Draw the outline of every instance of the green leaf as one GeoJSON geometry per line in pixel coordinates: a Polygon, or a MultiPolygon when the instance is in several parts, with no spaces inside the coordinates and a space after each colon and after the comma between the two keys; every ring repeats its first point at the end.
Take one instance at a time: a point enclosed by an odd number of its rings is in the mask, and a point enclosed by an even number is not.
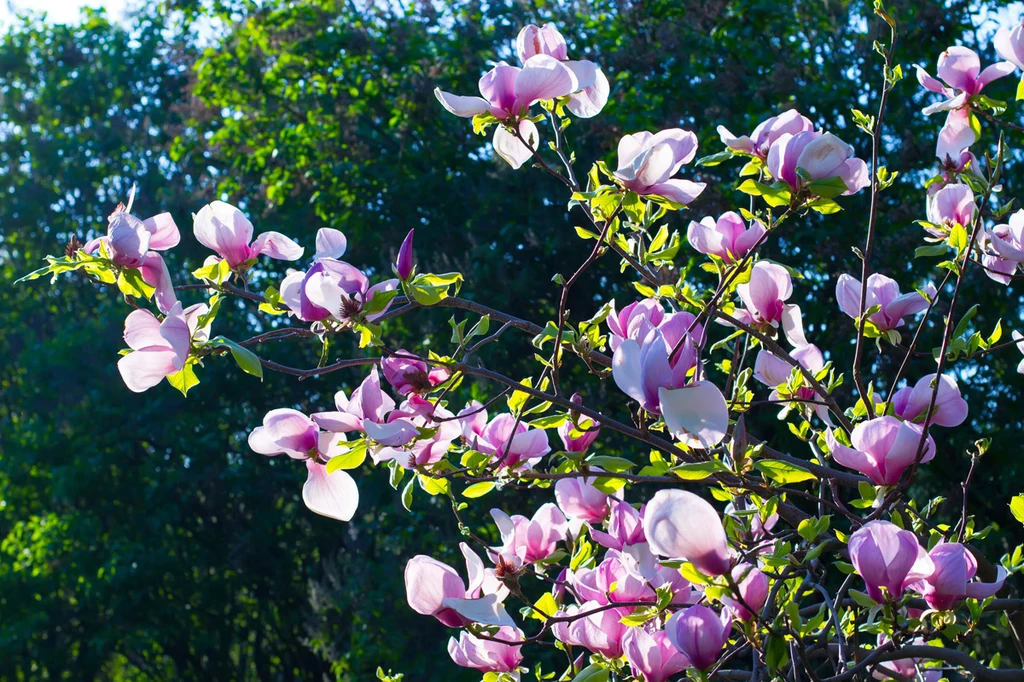
{"type": "Polygon", "coordinates": [[[449,479],[430,476],[422,474],[418,474],[417,478],[422,489],[430,495],[435,496],[441,494],[447,494],[450,489],[450,483],[449,479]]]}
{"type": "Polygon", "coordinates": [[[229,278],[231,274],[231,269],[229,264],[226,259],[222,259],[204,266],[193,271],[192,275],[198,279],[210,281],[217,284],[221,284],[229,278]]]}
{"type": "Polygon", "coordinates": [[[233,341],[222,336],[218,336],[210,340],[209,344],[218,347],[224,347],[228,349],[239,367],[245,372],[262,379],[263,375],[262,365],[258,357],[253,352],[233,341]]]}
{"type": "Polygon", "coordinates": [[[492,481],[483,481],[471,485],[464,490],[463,497],[471,499],[475,499],[485,495],[495,488],[495,483],[492,481]]]}
{"type": "Polygon", "coordinates": [[[609,678],[609,674],[608,670],[601,667],[596,664],[591,664],[585,668],[573,678],[572,682],[608,682],[609,678]]]}
{"type": "Polygon", "coordinates": [[[530,613],[529,617],[543,622],[558,612],[558,606],[553,596],[550,592],[545,592],[534,604],[533,608],[530,613]]]}
{"type": "Polygon", "coordinates": [[[717,473],[729,471],[728,467],[718,460],[709,460],[709,461],[686,464],[682,464],[671,468],[670,471],[682,480],[693,481],[698,481],[703,480],[717,473]]]}
{"type": "Polygon", "coordinates": [[[412,512],[411,508],[413,497],[413,493],[415,478],[411,478],[408,482],[403,490],[401,497],[402,505],[406,510],[412,512]]]}
{"type": "Polygon", "coordinates": [[[606,455],[597,455],[586,460],[587,464],[594,467],[598,467],[606,471],[616,473],[627,471],[636,466],[634,462],[624,458],[606,455]]]}
{"type": "Polygon", "coordinates": [[[451,295],[457,295],[463,281],[462,273],[450,273],[439,275],[427,273],[423,273],[415,276],[408,285],[408,292],[420,305],[427,306],[435,305],[451,295]],[[449,291],[454,287],[454,292],[449,291]]]}
{"type": "Polygon", "coordinates": [[[807,206],[817,212],[824,215],[828,215],[836,213],[842,210],[840,205],[832,199],[820,197],[808,203],[807,206]]]}
{"type": "Polygon", "coordinates": [[[1024,494],[1020,494],[1011,499],[1010,506],[1011,513],[1019,522],[1024,523],[1024,494]]]}
{"type": "Polygon", "coordinates": [[[1024,76],[1018,84],[1016,91],[1016,95],[1015,99],[1018,101],[1024,99],[1024,76]]]}
{"type": "Polygon", "coordinates": [[[154,287],[145,282],[139,270],[134,268],[125,268],[121,272],[117,280],[117,284],[119,289],[123,294],[137,298],[150,299],[155,291],[154,287]]]}
{"type": "Polygon", "coordinates": [[[827,199],[832,199],[848,191],[848,187],[841,177],[836,176],[831,178],[815,180],[807,184],[807,189],[814,194],[827,199]]]}
{"type": "Polygon", "coordinates": [[[349,470],[358,468],[365,461],[367,454],[367,448],[365,440],[360,440],[346,452],[333,456],[327,461],[326,468],[328,474],[338,470],[349,470]]]}
{"type": "Polygon", "coordinates": [[[716,166],[735,157],[737,155],[730,149],[717,153],[705,156],[697,160],[695,165],[700,166],[705,166],[709,167],[716,166]]]}
{"type": "Polygon", "coordinates": [[[956,250],[959,255],[968,246],[968,235],[966,229],[957,222],[952,228],[948,240],[949,245],[956,250]]]}
{"type": "Polygon", "coordinates": [[[280,315],[288,313],[288,308],[284,304],[281,298],[279,290],[271,286],[264,291],[264,296],[265,302],[260,304],[258,308],[261,312],[272,315],[280,315]]]}
{"type": "Polygon", "coordinates": [[[374,293],[373,297],[368,300],[363,307],[362,311],[364,315],[373,315],[383,312],[388,305],[401,293],[400,288],[388,291],[379,291],[374,293]]]}
{"type": "Polygon", "coordinates": [[[785,485],[802,482],[815,479],[816,477],[813,473],[803,468],[791,463],[779,460],[760,460],[754,463],[754,467],[760,471],[767,477],[773,481],[781,485],[785,485]]]}
{"type": "Polygon", "coordinates": [[[181,371],[168,375],[167,380],[170,385],[181,392],[185,397],[191,388],[199,384],[200,382],[194,370],[195,364],[195,358],[190,357],[181,371]]]}
{"type": "Polygon", "coordinates": [[[915,258],[940,256],[945,254],[948,248],[945,243],[941,243],[932,245],[922,246],[915,249],[915,258]]]}

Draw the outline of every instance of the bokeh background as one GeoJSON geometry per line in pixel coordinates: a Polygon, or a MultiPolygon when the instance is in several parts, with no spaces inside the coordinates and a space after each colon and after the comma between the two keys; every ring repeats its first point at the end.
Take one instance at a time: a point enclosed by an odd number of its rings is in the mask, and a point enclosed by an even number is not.
{"type": "MultiPolygon", "coordinates": [[[[420,493],[407,513],[381,470],[360,470],[361,507],[350,525],[312,515],[301,503],[302,468],[249,453],[244,437],[270,408],[328,409],[333,393],[362,379],[355,370],[304,382],[270,374],[261,385],[226,361],[209,363],[188,400],[165,385],[136,396],[123,387],[115,367],[126,308],[116,295],[79,278],[11,285],[74,235],[83,240],[104,230],[109,211],[138,183],[137,215],[172,211],[184,236],[169,262],[180,281],[208,255],[191,237],[191,214],[216,197],[241,205],[259,230],[283,230],[310,249],[319,226],[341,228],[350,239],[347,259],[371,272],[386,273],[404,234],[414,226],[420,271],[463,271],[467,296],[536,321],[553,318],[559,290],[550,278],[583,258],[562,189],[536,170],[511,171],[465,121],[445,114],[431,93],[435,86],[470,95],[490,60],[514,58],[509,45],[523,23],[552,21],[566,34],[572,55],[597,60],[612,81],[612,97],[602,116],[570,126],[571,146],[583,163],[612,158],[619,135],[680,125],[698,132],[702,154],[720,151],[717,124],[743,134],[768,115],[793,106],[868,154],[868,139],[851,125],[850,107],[872,110],[881,73],[871,42],[881,36],[869,2],[845,0],[455,0],[448,2],[337,0],[164,0],[80,12],[76,2],[8,5],[0,30],[0,576],[0,680],[372,680],[378,664],[415,680],[480,678],[448,663],[444,627],[407,609],[401,580],[406,559],[420,552],[459,564],[457,524],[446,507],[420,493]]],[[[884,164],[903,173],[884,201],[875,264],[907,289],[932,275],[912,254],[923,233],[911,222],[924,216],[921,180],[928,176],[940,118],[925,119],[911,64],[931,65],[947,45],[962,42],[994,60],[989,40],[999,24],[1018,20],[1019,3],[893,0],[890,10],[901,26],[897,57],[909,77],[898,85],[886,121],[884,164]]],[[[980,524],[998,524],[984,546],[994,558],[1021,539],[1006,502],[1020,490],[1021,382],[1013,349],[958,376],[972,408],[969,424],[940,433],[939,456],[924,472],[916,493],[944,497],[939,516],[957,518],[968,445],[980,434],[994,438],[971,493],[980,524]]],[[[839,365],[850,366],[852,324],[833,304],[834,279],[859,264],[850,247],[862,239],[868,196],[846,198],[841,215],[796,220],[767,252],[803,271],[794,300],[802,304],[810,335],[839,365]]],[[[684,172],[712,183],[693,208],[669,219],[673,229],[746,201],[734,188],[738,163],[684,172]]],[[[1009,327],[1021,327],[1019,286],[998,286],[974,271],[967,283],[969,296],[986,304],[972,324],[987,334],[1001,317],[1009,327]]],[[[608,257],[574,289],[573,312],[586,318],[607,299],[632,300],[637,293],[608,257]]],[[[394,321],[385,332],[392,346],[445,348],[448,315],[427,312],[394,321]]],[[[527,339],[510,334],[483,357],[511,374],[524,373],[533,352],[527,339]]],[[[591,400],[626,419],[622,397],[576,368],[568,376],[591,400]]],[[[751,426],[803,457],[806,450],[770,412],[760,412],[751,426]]],[[[315,365],[318,347],[282,344],[263,351],[286,365],[315,365]]],[[[244,308],[231,308],[216,321],[223,335],[244,339],[253,321],[244,308]]],[[[525,512],[552,491],[508,491],[499,501],[510,512],[525,512]]],[[[642,461],[647,455],[607,435],[598,447],[642,461]]],[[[875,371],[890,378],[900,357],[889,350],[872,356],[875,371]]],[[[985,93],[1012,101],[1016,82],[1007,77],[985,93]]],[[[277,282],[285,268],[267,260],[257,286],[277,282]]],[[[1004,176],[1007,195],[1022,191],[1016,160],[1004,176]]],[[[489,386],[468,384],[458,400],[488,396],[489,386]]],[[[361,353],[348,338],[332,349],[338,356],[361,353]]],[[[677,263],[686,268],[693,252],[684,246],[677,263]]],[[[482,514],[471,521],[487,534],[482,514]]]]}

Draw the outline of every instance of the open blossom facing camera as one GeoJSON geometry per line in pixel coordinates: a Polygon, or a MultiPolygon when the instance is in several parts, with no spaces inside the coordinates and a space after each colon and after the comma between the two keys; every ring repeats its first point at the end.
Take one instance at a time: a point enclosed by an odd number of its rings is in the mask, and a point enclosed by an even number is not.
{"type": "Polygon", "coordinates": [[[762,238],[766,230],[760,221],[752,221],[748,228],[739,214],[730,211],[723,214],[716,221],[708,215],[699,222],[691,221],[687,230],[687,238],[692,247],[700,253],[717,256],[729,263],[735,262],[746,256],[762,238]]]}
{"type": "Polygon", "coordinates": [[[614,174],[624,187],[642,196],[651,195],[662,197],[676,204],[683,205],[689,204],[703,192],[707,184],[681,179],[672,179],[682,167],[693,160],[697,149],[697,139],[695,133],[677,128],[659,131],[656,135],[646,131],[624,136],[618,144],[618,167],[614,174]]]}
{"type": "Polygon", "coordinates": [[[247,262],[261,255],[280,260],[293,261],[302,257],[305,250],[291,239],[276,231],[269,231],[262,233],[253,241],[254,228],[252,224],[238,208],[221,201],[215,201],[203,207],[196,215],[194,222],[194,233],[197,241],[214,251],[234,269],[245,266],[247,262]]]}
{"type": "Polygon", "coordinates": [[[157,385],[165,378],[182,370],[188,358],[192,339],[204,342],[206,331],[197,329],[199,318],[209,310],[205,304],[197,304],[183,311],[180,303],[175,303],[162,321],[145,309],[134,310],[125,320],[124,340],[133,351],[118,360],[118,369],[126,385],[134,392],[142,392],[157,385]]]}
{"type": "Polygon", "coordinates": [[[935,237],[943,237],[949,234],[955,224],[967,228],[971,228],[977,208],[973,192],[968,185],[960,183],[948,184],[927,198],[927,222],[932,226],[926,226],[926,230],[935,237]]]}

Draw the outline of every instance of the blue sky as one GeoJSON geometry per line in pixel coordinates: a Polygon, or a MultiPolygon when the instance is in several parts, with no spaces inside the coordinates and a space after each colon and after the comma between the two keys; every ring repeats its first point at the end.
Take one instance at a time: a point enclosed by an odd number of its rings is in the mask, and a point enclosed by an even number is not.
{"type": "Polygon", "coordinates": [[[6,24],[15,11],[28,10],[47,13],[49,19],[54,22],[65,23],[74,21],[79,17],[82,7],[102,7],[106,9],[118,20],[122,17],[127,1],[123,0],[0,0],[0,26],[6,24]]]}

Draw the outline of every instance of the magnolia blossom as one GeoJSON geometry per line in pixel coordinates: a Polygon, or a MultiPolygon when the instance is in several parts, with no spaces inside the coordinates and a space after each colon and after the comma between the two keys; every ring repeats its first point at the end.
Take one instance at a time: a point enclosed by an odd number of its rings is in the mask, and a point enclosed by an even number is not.
{"type": "Polygon", "coordinates": [[[460,414],[464,440],[474,449],[492,456],[492,465],[512,469],[529,469],[540,459],[550,453],[550,447],[547,435],[544,430],[532,428],[508,413],[499,414],[488,422],[487,412],[475,402],[468,405],[460,414]]]}
{"type": "MultiPolygon", "coordinates": [[[[872,678],[880,680],[895,679],[891,673],[895,673],[902,676],[902,678],[918,679],[919,671],[924,682],[939,682],[943,677],[942,670],[933,668],[923,669],[918,668],[919,659],[905,658],[877,664],[872,671],[872,678]]],[[[877,638],[877,645],[881,646],[888,642],[889,638],[883,634],[879,634],[877,638]]],[[[926,645],[924,638],[916,638],[909,643],[916,646],[926,645]]]]}
{"type": "Polygon", "coordinates": [[[413,259],[413,246],[414,230],[410,229],[400,248],[398,256],[394,268],[395,274],[403,281],[408,280],[412,274],[414,266],[413,259]]]}
{"type": "Polygon", "coordinates": [[[381,370],[385,378],[398,393],[405,395],[428,392],[434,387],[448,380],[450,373],[446,368],[442,367],[429,368],[426,362],[411,355],[408,351],[398,350],[394,354],[381,359],[381,370]]]}
{"type": "Polygon", "coordinates": [[[937,237],[944,238],[956,223],[968,229],[972,224],[977,208],[973,192],[967,184],[955,183],[946,185],[927,198],[927,222],[940,228],[925,227],[926,231],[937,237]]]}
{"type": "Polygon", "coordinates": [[[177,301],[166,265],[157,251],[166,251],[176,246],[180,240],[180,233],[171,215],[165,212],[144,220],[139,219],[130,213],[134,199],[135,191],[134,185],[130,193],[127,208],[120,203],[108,218],[107,235],[89,241],[82,248],[84,252],[92,254],[103,248],[115,264],[125,267],[138,269],[143,280],[155,289],[155,300],[159,310],[168,314],[177,301]]]}
{"type": "Polygon", "coordinates": [[[306,284],[312,276],[324,272],[324,262],[337,263],[347,250],[347,239],[343,233],[332,228],[320,228],[317,233],[316,246],[312,267],[307,271],[289,270],[287,275],[280,284],[281,299],[293,314],[301,320],[309,322],[320,321],[330,317],[331,311],[314,305],[305,292],[306,284]]]}
{"type": "Polygon", "coordinates": [[[731,559],[726,536],[720,517],[710,504],[693,493],[677,489],[659,490],[647,505],[643,522],[644,533],[652,551],[658,556],[685,559],[703,573],[713,576],[721,575],[730,570],[731,559]]]}
{"type": "Polygon", "coordinates": [[[814,131],[806,131],[793,134],[783,134],[771,144],[767,158],[767,169],[775,180],[786,182],[794,192],[804,189],[807,181],[825,180],[839,177],[847,188],[841,194],[848,195],[856,193],[870,184],[868,170],[865,161],[855,156],[855,150],[833,134],[814,131]],[[804,174],[798,174],[798,169],[802,170],[804,174]]]}
{"type": "MultiPolygon", "coordinates": [[[[781,399],[782,395],[777,387],[788,383],[794,368],[789,362],[762,348],[756,356],[752,378],[773,389],[769,397],[773,401],[781,399]]],[[[814,343],[795,347],[789,355],[813,375],[822,370],[825,366],[824,357],[820,349],[814,343]]],[[[802,383],[792,396],[799,400],[820,402],[820,398],[814,389],[802,383]]],[[[813,411],[826,423],[831,424],[827,405],[813,404],[813,411]]]]}
{"type": "Polygon", "coordinates": [[[269,456],[285,454],[294,459],[306,459],[307,480],[303,488],[303,500],[307,507],[315,513],[342,521],[350,521],[358,506],[359,497],[356,483],[347,472],[340,470],[328,474],[325,463],[332,456],[330,446],[338,439],[332,434],[323,434],[313,420],[297,410],[283,408],[270,411],[264,418],[262,426],[254,428],[247,440],[252,451],[269,456]]]}
{"type": "Polygon", "coordinates": [[[628,503],[612,498],[607,501],[610,508],[605,531],[601,531],[595,528],[591,530],[591,535],[595,542],[609,549],[622,550],[629,546],[647,542],[644,533],[643,518],[645,507],[638,511],[628,503]]]}
{"type": "Polygon", "coordinates": [[[388,415],[386,421],[388,425],[399,424],[403,432],[407,424],[417,431],[432,434],[427,437],[417,437],[415,442],[381,447],[372,453],[375,463],[394,460],[402,467],[408,469],[435,464],[445,457],[453,441],[461,436],[462,428],[451,412],[418,395],[411,395],[408,399],[388,415]]]}
{"type": "Polygon", "coordinates": [[[601,609],[602,605],[596,602],[586,602],[578,606],[570,606],[557,615],[562,616],[578,616],[575,620],[559,622],[552,627],[552,632],[559,641],[576,646],[581,646],[593,652],[601,654],[612,659],[623,656],[623,639],[629,628],[620,622],[623,617],[631,614],[632,609],[628,607],[609,608],[601,609]],[[581,618],[578,614],[586,614],[581,618]]]}
{"type": "Polygon", "coordinates": [[[615,352],[624,340],[631,339],[639,343],[643,341],[651,331],[661,325],[666,316],[661,304],[657,299],[649,298],[626,305],[621,311],[616,311],[615,300],[611,301],[609,314],[606,320],[609,332],[609,344],[611,351],[615,352]]]}
{"type": "MultiPolygon", "coordinates": [[[[861,294],[862,284],[858,279],[846,274],[840,275],[836,287],[836,297],[841,310],[855,320],[860,316],[862,307],[864,311],[876,306],[881,309],[866,318],[883,333],[903,326],[905,317],[922,312],[928,308],[929,300],[916,291],[900,295],[899,284],[894,280],[876,272],[868,277],[866,301],[861,305],[861,294]]],[[[932,300],[937,293],[934,286],[929,283],[924,290],[932,300]]]]}
{"type": "Polygon", "coordinates": [[[996,581],[991,583],[971,582],[977,571],[977,561],[968,549],[960,543],[939,542],[927,555],[921,554],[907,579],[907,587],[921,594],[930,607],[939,610],[949,610],[959,601],[965,598],[972,598],[981,600],[993,595],[1001,589],[1006,576],[1006,570],[998,565],[996,581]]]}
{"type": "Polygon", "coordinates": [[[959,158],[954,158],[947,156],[945,160],[941,162],[940,172],[938,178],[931,181],[927,188],[927,195],[931,196],[950,184],[954,184],[954,180],[961,175],[968,175],[980,180],[984,180],[977,157],[966,148],[960,154],[959,158]]]}
{"type": "MultiPolygon", "coordinates": [[[[918,423],[925,423],[934,390],[935,373],[921,378],[913,387],[907,386],[893,394],[891,401],[895,414],[907,421],[918,423]]],[[[936,395],[934,410],[929,421],[931,425],[954,427],[964,422],[968,414],[968,405],[961,396],[957,382],[952,376],[942,375],[938,380],[938,391],[936,395]]]]}
{"type": "MultiPolygon", "coordinates": [[[[556,501],[559,507],[569,519],[577,520],[591,524],[601,523],[609,515],[609,503],[612,496],[597,489],[593,484],[597,477],[592,477],[564,478],[557,481],[554,487],[556,501]]],[[[621,498],[622,494],[620,490],[615,496],[621,498]]]]}
{"type": "Polygon", "coordinates": [[[688,241],[694,249],[701,253],[718,256],[728,263],[734,263],[746,256],[759,241],[765,233],[764,225],[759,221],[753,221],[748,228],[739,214],[731,211],[723,214],[716,221],[708,215],[699,222],[691,221],[688,227],[687,234],[688,241]]]}
{"type": "Polygon", "coordinates": [[[673,676],[691,666],[689,659],[672,644],[665,631],[656,631],[649,633],[642,627],[629,628],[622,641],[624,653],[634,675],[638,677],[642,675],[645,682],[665,682],[673,676]]]}
{"type": "Polygon", "coordinates": [[[262,255],[281,260],[292,261],[300,259],[305,250],[289,238],[276,231],[269,231],[261,234],[253,241],[254,228],[252,224],[239,209],[222,201],[215,201],[201,208],[194,218],[194,235],[200,243],[213,250],[234,269],[244,266],[249,261],[262,255]]]}
{"type": "Polygon", "coordinates": [[[154,314],[144,309],[136,309],[125,319],[124,340],[133,351],[118,360],[118,369],[127,387],[134,392],[142,392],[157,385],[165,378],[182,370],[189,356],[192,340],[202,343],[207,340],[208,328],[198,329],[199,319],[209,311],[207,304],[196,304],[183,311],[180,302],[176,302],[161,322],[154,314]]]}
{"type": "Polygon", "coordinates": [[[496,576],[493,569],[486,569],[481,559],[466,543],[459,543],[465,560],[469,582],[468,586],[451,566],[424,555],[414,556],[407,564],[404,575],[408,603],[413,610],[423,615],[431,615],[448,627],[461,627],[473,622],[489,625],[515,627],[514,623],[502,605],[509,591],[496,576]]]}
{"type": "Polygon", "coordinates": [[[580,82],[573,70],[554,57],[544,54],[535,54],[524,61],[522,68],[500,62],[479,80],[479,89],[482,97],[453,95],[435,87],[434,94],[445,109],[456,116],[467,118],[489,113],[503,123],[495,128],[493,143],[496,152],[514,168],[518,168],[529,159],[538,143],[539,135],[533,122],[525,118],[530,107],[539,101],[559,98],[580,90],[580,82]],[[506,126],[514,126],[531,147],[524,145],[506,126]]]}
{"type": "Polygon", "coordinates": [[[767,576],[757,568],[747,563],[742,563],[733,568],[731,575],[739,590],[739,599],[731,596],[724,597],[722,601],[739,621],[749,621],[756,616],[747,607],[759,612],[767,600],[769,592],[769,582],[767,576]]]}
{"type": "Polygon", "coordinates": [[[697,146],[697,139],[695,133],[677,128],[661,130],[656,135],[646,131],[624,136],[618,144],[618,167],[614,174],[624,187],[640,195],[654,195],[662,197],[676,204],[684,205],[693,201],[705,188],[706,184],[680,179],[670,179],[695,157],[697,146]]]}
{"type": "Polygon", "coordinates": [[[736,137],[726,128],[720,125],[717,129],[723,144],[735,151],[753,156],[765,160],[772,144],[784,134],[794,135],[803,132],[811,132],[814,128],[813,123],[808,119],[795,110],[789,110],[781,114],[772,117],[758,124],[751,135],[736,137]]]}
{"type": "Polygon", "coordinates": [[[885,587],[892,598],[898,598],[904,588],[904,582],[912,568],[925,569],[928,559],[918,560],[920,546],[914,534],[889,522],[876,520],[866,524],[851,535],[848,545],[850,558],[857,572],[865,581],[868,595],[877,602],[882,602],[884,598],[881,588],[885,587]]]}
{"type": "Polygon", "coordinates": [[[734,311],[734,317],[742,323],[757,326],[768,325],[781,326],[787,337],[794,346],[804,346],[808,344],[804,336],[801,311],[798,305],[784,303],[791,297],[793,292],[791,275],[785,267],[761,259],[752,266],[749,280],[737,286],[737,293],[745,308],[734,311]]]}
{"type": "Polygon", "coordinates": [[[1014,27],[1000,27],[993,39],[993,44],[999,56],[1008,61],[1018,68],[1024,69],[1024,19],[1014,27]]]}
{"type": "MultiPolygon", "coordinates": [[[[601,424],[588,417],[583,416],[573,410],[568,419],[558,426],[557,431],[566,451],[572,453],[583,453],[591,446],[598,436],[601,424]]],[[[574,393],[569,400],[576,404],[582,404],[582,398],[578,393],[574,393]]]]}
{"type": "Polygon", "coordinates": [[[599,67],[589,60],[567,60],[568,50],[566,42],[558,30],[551,23],[541,27],[531,24],[524,27],[517,36],[515,47],[520,63],[525,64],[531,58],[539,54],[548,55],[560,61],[573,72],[577,79],[578,90],[569,95],[568,111],[581,118],[590,118],[599,114],[607,102],[610,90],[608,80],[599,67]]]}
{"type": "MultiPolygon", "coordinates": [[[[468,632],[464,631],[459,634],[459,638],[450,638],[448,645],[448,652],[453,661],[459,666],[477,669],[483,672],[515,672],[522,662],[521,645],[514,645],[477,638],[468,632]]],[[[523,640],[523,634],[517,627],[501,626],[495,634],[496,638],[504,640],[523,640]]]]}
{"type": "Polygon", "coordinates": [[[604,605],[609,603],[647,601],[654,602],[657,598],[655,591],[640,571],[637,562],[629,556],[610,549],[602,562],[592,569],[580,569],[569,573],[568,579],[576,594],[582,599],[604,605]]]}
{"type": "Polygon", "coordinates": [[[1001,282],[1007,284],[1020,263],[1024,263],[1024,208],[1011,215],[1007,224],[999,224],[989,230],[985,230],[981,242],[986,254],[983,258],[983,264],[987,269],[986,273],[991,278],[1001,282]]]}
{"type": "Polygon", "coordinates": [[[688,658],[692,666],[705,671],[716,663],[728,641],[732,623],[732,618],[727,611],[720,615],[707,606],[695,605],[673,615],[666,624],[665,630],[670,643],[688,658]]]}
{"type": "Polygon", "coordinates": [[[934,78],[922,67],[916,65],[918,82],[927,90],[941,94],[946,99],[923,108],[923,113],[927,115],[941,111],[948,111],[947,119],[939,135],[936,154],[940,161],[958,157],[962,151],[977,141],[976,135],[970,124],[970,100],[981,92],[989,83],[1013,72],[1015,66],[1009,62],[999,62],[981,70],[980,59],[975,51],[960,46],[951,46],[940,54],[937,64],[937,75],[942,82],[934,78]]]}
{"type": "MultiPolygon", "coordinates": [[[[834,460],[842,465],[862,473],[878,485],[894,485],[898,483],[903,472],[914,463],[917,458],[923,435],[922,426],[908,422],[887,415],[862,422],[855,427],[849,437],[853,447],[842,445],[829,430],[827,440],[834,460]]],[[[920,463],[929,462],[935,456],[935,444],[930,434],[925,441],[920,463]]]]}
{"type": "Polygon", "coordinates": [[[516,568],[546,559],[555,551],[559,542],[565,540],[568,529],[568,522],[560,509],[554,503],[548,503],[541,506],[530,519],[520,515],[510,516],[499,509],[492,509],[490,513],[501,534],[502,546],[492,548],[492,555],[495,559],[499,558],[516,568]]]}
{"type": "Polygon", "coordinates": [[[404,413],[390,417],[395,407],[395,401],[381,390],[379,375],[375,366],[358,388],[352,392],[351,398],[347,397],[344,391],[338,391],[335,395],[335,411],[322,412],[313,414],[312,418],[317,425],[326,431],[337,433],[345,433],[353,431],[363,431],[370,439],[383,446],[399,447],[407,444],[418,435],[419,429],[404,413]]]}
{"type": "MultiPolygon", "coordinates": [[[[347,322],[364,315],[363,310],[375,296],[397,290],[399,283],[397,279],[389,279],[371,286],[366,275],[349,263],[331,258],[322,258],[308,271],[296,290],[294,281],[289,283],[290,308],[297,294],[299,301],[300,313],[305,313],[307,309],[302,300],[303,295],[310,305],[309,311],[315,319],[322,320],[329,316],[340,322],[347,322]],[[328,312],[323,317],[319,317],[320,312],[328,312]]],[[[367,321],[373,322],[390,307],[391,300],[379,310],[365,316],[367,321]]]]}

